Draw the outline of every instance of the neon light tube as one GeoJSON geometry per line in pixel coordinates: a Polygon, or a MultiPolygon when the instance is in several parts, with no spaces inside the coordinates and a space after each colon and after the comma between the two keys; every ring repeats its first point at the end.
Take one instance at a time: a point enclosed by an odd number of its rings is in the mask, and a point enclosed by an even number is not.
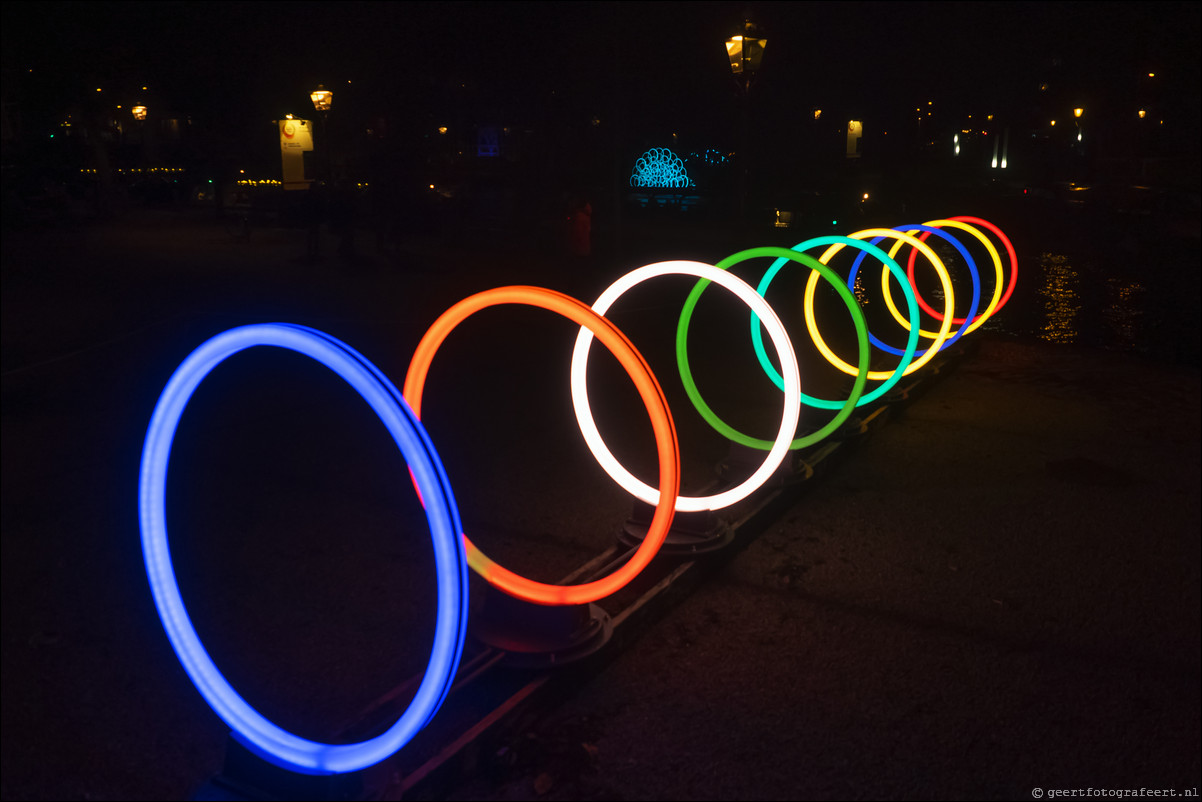
{"type": "MultiPolygon", "coordinates": [[[[860,406],[873,402],[891,389],[901,378],[905,369],[913,360],[918,342],[919,310],[901,267],[893,259],[877,246],[861,240],[832,235],[809,239],[792,247],[789,251],[812,258],[802,252],[824,245],[839,244],[856,248],[880,261],[897,276],[906,293],[913,323],[902,360],[884,382],[869,393],[860,395],[854,406],[860,406]]],[[[782,387],[779,375],[764,351],[760,329],[753,321],[752,331],[753,345],[762,367],[777,386],[782,387]]],[[[781,257],[776,260],[765,273],[756,289],[759,294],[764,295],[778,271],[794,257],[781,257]]],[[[842,402],[817,398],[801,393],[802,401],[812,407],[824,409],[839,409],[842,402]]],[[[837,289],[844,285],[841,279],[834,283],[837,289]]],[[[866,377],[876,380],[870,371],[866,377]]],[[[861,353],[861,366],[864,358],[862,348],[861,353]]],[[[803,264],[810,265],[809,261],[803,260],[803,264]]],[[[824,268],[829,269],[821,262],[817,262],[824,268]]]]}
{"type": "MultiPolygon", "coordinates": [[[[941,225],[962,228],[977,238],[986,248],[994,262],[997,277],[991,303],[981,315],[970,323],[965,333],[973,332],[1004,307],[1013,293],[1017,277],[1017,257],[1011,241],[997,226],[980,218],[964,216],[958,216],[943,220],[930,221],[926,225],[937,226],[941,225]],[[1009,282],[1005,281],[1001,260],[993,243],[978,230],[976,226],[987,228],[1000,240],[1007,251],[1010,263],[1010,271],[1009,282]],[[1004,282],[1006,287],[1003,295],[1002,288],[1004,282]]],[[[914,262],[916,254],[912,251],[909,263],[909,275],[913,281],[914,262]]],[[[936,312],[927,308],[921,297],[918,302],[934,317],[941,318],[936,312]]],[[[959,324],[960,318],[953,321],[959,324]]],[[[919,238],[926,239],[925,235],[919,238]]]]}
{"type": "MultiPolygon", "coordinates": [[[[709,495],[688,495],[673,500],[678,511],[719,510],[746,498],[765,482],[784,460],[799,417],[797,394],[801,385],[801,375],[789,336],[776,313],[744,280],[703,262],[672,261],[639,267],[610,284],[592,306],[597,314],[604,314],[623,293],[646,280],[668,275],[695,275],[724,286],[763,318],[786,373],[785,410],[780,422],[780,429],[764,462],[744,481],[726,491],[709,495]]],[[[589,347],[592,341],[587,332],[581,332],[576,339],[576,349],[572,351],[572,401],[584,440],[603,470],[628,493],[650,505],[662,500],[653,488],[640,481],[615,459],[597,430],[589,404],[587,381],[589,347]]],[[[677,335],[677,361],[680,361],[680,339],[677,335]]]]}
{"type": "MultiPolygon", "coordinates": [[[[870,353],[862,311],[851,292],[843,287],[841,279],[828,268],[807,255],[798,254],[782,248],[760,247],[739,252],[719,262],[715,267],[724,271],[747,259],[778,256],[777,262],[800,261],[813,269],[817,269],[835,285],[853,318],[860,345],[861,369],[849,397],[838,414],[818,431],[792,440],[789,446],[791,450],[809,446],[823,439],[840,426],[852,412],[862,393],[869,365],[870,353]]],[[[702,417],[717,431],[733,441],[752,448],[768,450],[774,442],[749,436],[735,429],[720,418],[704,400],[693,379],[689,363],[687,349],[688,330],[695,307],[710,280],[702,279],[694,287],[686,300],[678,323],[676,344],[678,367],[686,393],[702,417]]],[[[761,320],[753,307],[751,314],[752,335],[757,354],[777,388],[784,390],[786,383],[772,364],[763,348],[761,320]]],[[[809,397],[798,388],[798,403],[809,403],[809,397]]],[[[764,283],[756,292],[761,299],[765,296],[764,283]]]]}
{"type": "MultiPolygon", "coordinates": [[[[975,262],[970,254],[958,240],[937,228],[926,225],[907,225],[894,228],[912,235],[922,231],[919,241],[924,241],[933,233],[944,239],[954,246],[965,261],[973,282],[973,293],[967,318],[953,318],[953,323],[960,322],[961,326],[944,344],[941,350],[945,349],[957,341],[966,331],[965,320],[975,318],[980,300],[980,278],[975,262]]],[[[910,329],[910,324],[901,317],[892,296],[887,270],[882,270],[882,289],[886,304],[895,319],[904,327],[910,329]]],[[[852,266],[848,281],[848,286],[854,286],[855,275],[865,255],[859,254],[852,266]]],[[[919,294],[912,270],[906,282],[901,282],[904,287],[907,283],[913,289],[920,306],[926,309],[919,294]]],[[[873,336],[873,344],[884,351],[895,354],[904,353],[884,343],[873,336]]],[[[898,241],[892,247],[889,255],[893,256],[904,244],[898,241]]],[[[919,335],[934,338],[934,334],[920,330],[919,335]]],[[[913,264],[917,251],[912,249],[910,265],[913,264]]],[[[878,243],[884,238],[878,237],[872,241],[878,243]]],[[[938,319],[942,321],[942,315],[935,314],[938,319]]]]}
{"type": "MultiPolygon", "coordinates": [[[[954,293],[948,272],[933,250],[923,242],[907,234],[889,229],[868,229],[849,235],[853,239],[865,239],[878,236],[897,239],[918,249],[930,260],[939,276],[945,298],[945,317],[934,342],[923,355],[912,362],[902,371],[902,375],[909,375],[926,364],[937,354],[949,335],[954,311],[954,293]]],[[[806,286],[804,311],[808,329],[817,348],[839,370],[853,376],[857,370],[836,355],[823,340],[816,324],[813,305],[818,275],[812,272],[806,286]]],[[[841,243],[835,243],[818,260],[825,264],[845,246],[841,243]]],[[[898,371],[870,371],[868,377],[872,379],[888,379],[898,371]]],[[[903,285],[908,287],[909,282],[904,280],[903,285]]]]}
{"type": "MultiPolygon", "coordinates": [[[[975,237],[986,249],[994,263],[996,278],[992,299],[986,310],[974,319],[971,313],[964,318],[953,318],[953,323],[960,324],[968,320],[969,324],[963,333],[970,333],[980,327],[996,310],[1000,301],[1004,279],[1003,269],[1000,258],[992,242],[977,229],[964,223],[949,219],[929,221],[924,225],[935,228],[950,227],[966,231],[975,237]]],[[[910,282],[914,284],[915,266],[917,251],[911,249],[907,270],[910,282]]],[[[920,295],[917,300],[922,309],[936,319],[941,320],[942,314],[930,307],[920,295]]],[[[927,231],[919,236],[920,240],[926,241],[930,235],[927,231]]]]}
{"type": "Polygon", "coordinates": [[[404,384],[404,394],[416,415],[420,416],[423,388],[432,359],[443,341],[458,324],[476,312],[493,305],[520,304],[534,306],[558,313],[588,330],[613,352],[634,382],[651,418],[658,452],[660,489],[656,494],[655,511],[647,535],[637,550],[621,568],[600,579],[579,585],[563,586],[536,582],[506,569],[482,553],[465,534],[463,538],[469,566],[496,588],[520,599],[543,605],[584,604],[611,595],[619,590],[650,563],[665,539],[675,513],[674,501],[679,491],[680,475],[679,452],[675,428],[662,389],[642,356],[616,326],[579,300],[549,289],[526,286],[509,286],[478,293],[462,300],[443,313],[423,336],[411,360],[404,384]]]}
{"type": "Polygon", "coordinates": [[[433,717],[448,692],[462,653],[468,605],[466,559],[459,535],[462,528],[450,485],[431,441],[395,387],[368,360],[334,338],[306,327],[276,323],[237,327],[211,338],[188,356],[171,377],[154,409],[143,447],[139,484],[139,513],[143,556],[155,605],[175,653],[198,691],[242,744],[271,763],[304,774],[328,774],[354,771],[376,764],[398,751],[433,717]],[[172,567],[166,521],[166,479],[173,437],[186,406],[199,384],[217,365],[239,351],[261,345],[281,347],[309,356],[334,371],[354,388],[380,418],[401,451],[423,495],[434,548],[438,590],[434,644],[425,673],[412,702],[395,723],[379,736],[354,744],[328,744],[303,739],[277,726],[252,708],[227,681],[208,654],[190,620],[172,567]]]}
{"type": "MultiPolygon", "coordinates": [[[[954,216],[948,220],[967,223],[973,226],[978,226],[986,228],[1002,242],[1010,261],[1010,274],[1006,289],[996,306],[991,305],[991,309],[987,310],[987,316],[991,316],[1001,310],[1009,300],[1016,285],[1018,269],[1018,262],[1015,250],[1011,242],[1001,229],[992,223],[983,219],[971,216],[954,216]]],[[[970,327],[969,331],[974,331],[975,327],[970,327]]]]}
{"type": "MultiPolygon", "coordinates": [[[[718,510],[742,500],[763,485],[785,458],[798,423],[800,375],[792,345],[782,324],[773,310],[748,284],[732,274],[711,265],[689,261],[668,261],[644,266],[628,273],[609,286],[591,307],[598,314],[604,315],[615,300],[632,287],[648,279],[675,274],[691,275],[719,283],[749,305],[765,321],[785,372],[785,402],[780,429],[764,462],[748,479],[733,488],[708,496],[673,498],[674,509],[681,511],[718,510]]],[[[577,339],[572,359],[571,376],[572,399],[581,432],[601,467],[622,487],[635,497],[649,504],[663,504],[662,494],[639,480],[615,459],[606,446],[594,422],[588,400],[586,383],[587,361],[591,340],[588,332],[582,331],[577,339]]],[[[680,339],[678,334],[677,357],[681,360],[680,339]]]]}

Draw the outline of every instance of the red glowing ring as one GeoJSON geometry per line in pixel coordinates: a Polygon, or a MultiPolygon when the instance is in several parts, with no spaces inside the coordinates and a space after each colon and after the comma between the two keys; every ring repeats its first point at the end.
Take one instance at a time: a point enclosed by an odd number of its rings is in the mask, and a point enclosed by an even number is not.
{"type": "MultiPolygon", "coordinates": [[[[977,316],[970,324],[969,332],[973,330],[984,322],[983,318],[991,317],[1001,310],[1008,301],[1015,288],[1017,276],[1017,259],[1016,252],[1009,238],[995,225],[980,218],[969,216],[954,216],[945,219],[977,226],[983,226],[993,233],[1002,243],[1010,260],[1010,273],[1006,288],[1002,296],[996,303],[977,316]]],[[[907,264],[907,273],[919,304],[924,311],[941,321],[943,315],[928,305],[918,292],[915,282],[916,249],[912,249],[907,264]]],[[[918,238],[925,242],[930,236],[930,232],[924,232],[918,238]]],[[[953,323],[960,324],[965,322],[965,318],[953,318],[953,323]]]]}
{"type": "Polygon", "coordinates": [[[506,304],[524,304],[553,311],[590,330],[616,357],[634,382],[651,418],[659,459],[659,498],[646,538],[627,562],[613,573],[592,582],[565,586],[540,583],[509,571],[486,556],[463,534],[468,566],[496,588],[514,597],[542,605],[564,605],[589,603],[616,593],[649,564],[666,538],[674,516],[680,481],[680,458],[676,432],[663,391],[645,360],[623,333],[608,320],[577,299],[549,289],[530,286],[509,286],[477,293],[462,300],[443,313],[423,336],[410,363],[404,384],[403,395],[420,421],[423,386],[434,355],[443,341],[458,324],[474,313],[490,306],[506,304]]]}

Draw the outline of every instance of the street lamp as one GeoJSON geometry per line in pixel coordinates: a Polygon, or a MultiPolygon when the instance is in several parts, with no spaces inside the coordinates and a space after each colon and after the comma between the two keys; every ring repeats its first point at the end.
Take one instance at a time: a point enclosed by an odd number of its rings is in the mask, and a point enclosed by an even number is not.
{"type": "Polygon", "coordinates": [[[328,112],[332,106],[333,92],[324,88],[324,84],[320,86],[310,94],[310,96],[316,110],[323,113],[328,112]]]}
{"type": "Polygon", "coordinates": [[[744,92],[748,91],[752,80],[760,67],[767,40],[759,38],[758,28],[751,22],[746,19],[740,31],[726,40],[725,45],[728,58],[734,76],[741,81],[744,92]]]}
{"type": "Polygon", "coordinates": [[[760,38],[758,28],[750,20],[744,20],[740,30],[725,41],[725,48],[733,75],[740,88],[742,97],[740,161],[739,178],[739,218],[745,220],[748,172],[748,156],[750,87],[753,79],[760,68],[767,39],[760,38]]]}
{"type": "Polygon", "coordinates": [[[144,105],[136,105],[131,108],[131,114],[137,123],[140,145],[140,155],[143,169],[151,167],[151,157],[146,126],[146,122],[148,115],[148,108],[144,105]]]}
{"type": "Polygon", "coordinates": [[[328,113],[332,106],[333,92],[327,89],[320,83],[317,88],[309,94],[316,111],[320,112],[322,127],[321,144],[326,153],[325,159],[326,165],[325,178],[328,182],[331,177],[331,150],[328,143],[326,121],[328,113]]]}

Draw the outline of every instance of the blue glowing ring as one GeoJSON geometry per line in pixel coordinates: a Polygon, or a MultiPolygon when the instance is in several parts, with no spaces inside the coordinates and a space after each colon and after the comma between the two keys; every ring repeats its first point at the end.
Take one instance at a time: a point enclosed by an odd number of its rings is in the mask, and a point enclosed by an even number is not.
{"type": "Polygon", "coordinates": [[[213,337],[188,356],[171,377],[153,412],[143,449],[139,485],[139,511],[142,547],[149,582],[158,613],[178,658],[202,696],[242,744],[271,763],[306,775],[353,772],[376,764],[398,751],[431,720],[447,695],[459,665],[466,631],[468,578],[460,518],[447,476],[427,433],[395,386],[363,356],[333,337],[306,327],[278,323],[240,326],[213,337]],[[278,346],[309,356],[334,371],[352,386],[376,413],[399,447],[421,494],[433,542],[438,586],[434,643],[423,679],[411,704],[388,730],[372,739],[352,744],[327,744],[303,739],[270,722],[247,703],[224,678],[204,648],[188,616],[172,566],[166,523],[166,479],[173,438],[184,409],[200,382],[221,362],[239,351],[258,345],[278,346]]]}
{"type": "MultiPolygon", "coordinates": [[[[965,247],[951,235],[939,228],[914,224],[916,225],[896,226],[894,230],[912,234],[917,230],[935,234],[946,240],[955,247],[965,261],[973,281],[973,294],[970,308],[963,323],[953,336],[947,339],[940,350],[945,350],[962,336],[975,317],[979,306],[981,290],[981,281],[975,261],[965,247]]],[[[855,278],[860,265],[868,254],[863,250],[853,262],[848,279],[848,288],[853,287],[855,278]]],[[[869,337],[872,344],[884,351],[896,355],[903,355],[903,350],[887,345],[870,333],[869,337]]],[[[879,244],[886,237],[878,237],[872,240],[872,244],[879,244]]]]}

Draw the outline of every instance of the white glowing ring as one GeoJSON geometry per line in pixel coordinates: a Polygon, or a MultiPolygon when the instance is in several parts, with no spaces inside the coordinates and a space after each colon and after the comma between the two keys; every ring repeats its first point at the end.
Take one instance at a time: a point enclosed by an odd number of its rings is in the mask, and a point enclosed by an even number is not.
{"type": "MultiPolygon", "coordinates": [[[[765,483],[783,461],[795,436],[800,414],[800,374],[794,349],[784,326],[770,305],[748,284],[736,276],[708,264],[684,260],[655,263],[633,270],[610,285],[591,307],[597,314],[604,315],[616,299],[629,289],[645,280],[666,275],[691,275],[720,284],[746,303],[763,322],[778,353],[784,381],[784,406],[779,432],[762,465],[744,482],[728,490],[709,496],[692,497],[678,496],[674,510],[682,512],[722,509],[744,499],[765,483]]],[[[584,439],[600,465],[619,485],[641,501],[655,506],[659,501],[659,491],[638,479],[621,465],[605,445],[592,416],[588,398],[586,382],[588,353],[593,339],[592,331],[582,328],[578,336],[573,353],[571,369],[571,390],[574,409],[584,439]]]]}

